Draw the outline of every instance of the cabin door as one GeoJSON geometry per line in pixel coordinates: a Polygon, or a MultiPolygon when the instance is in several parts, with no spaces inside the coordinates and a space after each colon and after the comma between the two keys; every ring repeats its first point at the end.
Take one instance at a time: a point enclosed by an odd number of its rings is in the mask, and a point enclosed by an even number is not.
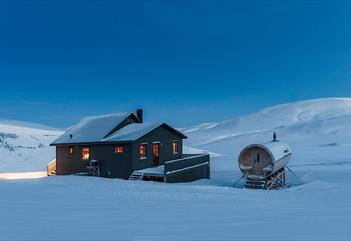
{"type": "Polygon", "coordinates": [[[153,166],[155,167],[160,165],[160,143],[153,143],[153,166]]]}

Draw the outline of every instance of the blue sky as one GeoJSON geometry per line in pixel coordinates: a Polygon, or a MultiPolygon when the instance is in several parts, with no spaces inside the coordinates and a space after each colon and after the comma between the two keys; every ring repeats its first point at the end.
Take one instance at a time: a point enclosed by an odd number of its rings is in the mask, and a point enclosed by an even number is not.
{"type": "Polygon", "coordinates": [[[216,121],[246,114],[271,105],[305,99],[325,97],[348,97],[351,92],[351,1],[345,1],[190,1],[157,1],[153,0],[137,1],[76,1],[0,1],[0,118],[16,119],[36,122],[59,127],[69,126],[84,116],[113,112],[132,111],[139,107],[144,108],[146,121],[165,121],[177,126],[186,126],[203,122],[216,121]]]}

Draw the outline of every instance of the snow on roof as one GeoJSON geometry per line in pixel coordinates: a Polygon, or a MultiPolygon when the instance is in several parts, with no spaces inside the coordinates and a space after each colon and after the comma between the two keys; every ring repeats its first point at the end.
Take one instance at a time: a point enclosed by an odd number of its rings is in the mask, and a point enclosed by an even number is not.
{"type": "Polygon", "coordinates": [[[138,139],[151,131],[156,128],[164,124],[162,123],[132,123],[115,132],[106,138],[105,138],[100,141],[105,142],[111,142],[130,141],[134,141],[138,139]]]}
{"type": "Polygon", "coordinates": [[[293,154],[292,153],[289,147],[286,143],[278,141],[274,141],[270,142],[261,144],[253,144],[246,147],[241,151],[239,159],[240,159],[243,154],[248,150],[252,148],[257,147],[261,148],[267,151],[272,157],[274,162],[275,162],[291,154],[293,154]]]}
{"type": "Polygon", "coordinates": [[[76,125],[68,129],[62,136],[57,139],[52,143],[53,145],[57,144],[74,143],[80,143],[99,142],[115,128],[119,124],[129,116],[132,114],[130,113],[116,113],[114,114],[110,114],[106,115],[96,116],[87,117],[83,119],[76,125]],[[72,135],[72,138],[69,136],[72,135]]]}
{"type": "Polygon", "coordinates": [[[269,150],[273,156],[275,161],[279,160],[284,157],[292,153],[289,147],[286,143],[278,141],[273,141],[266,143],[258,145],[261,146],[265,149],[269,150]]]}

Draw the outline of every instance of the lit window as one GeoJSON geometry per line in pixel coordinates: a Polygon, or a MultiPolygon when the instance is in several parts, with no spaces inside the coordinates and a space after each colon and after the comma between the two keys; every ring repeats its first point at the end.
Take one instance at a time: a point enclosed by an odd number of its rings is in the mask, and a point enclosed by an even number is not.
{"type": "Polygon", "coordinates": [[[69,154],[72,155],[73,155],[74,151],[74,148],[73,147],[69,147],[69,154]]]}
{"type": "Polygon", "coordinates": [[[123,153],[124,151],[124,147],[122,146],[116,146],[114,150],[115,153],[123,153]]]}
{"type": "Polygon", "coordinates": [[[172,147],[173,153],[174,155],[178,154],[178,141],[173,141],[172,143],[172,147]]]}
{"type": "Polygon", "coordinates": [[[139,148],[140,159],[144,159],[147,158],[147,145],[145,144],[141,144],[140,143],[139,148]]]}
{"type": "Polygon", "coordinates": [[[82,150],[82,159],[84,160],[88,160],[90,155],[89,152],[89,150],[90,152],[89,147],[84,147],[82,150]]]}

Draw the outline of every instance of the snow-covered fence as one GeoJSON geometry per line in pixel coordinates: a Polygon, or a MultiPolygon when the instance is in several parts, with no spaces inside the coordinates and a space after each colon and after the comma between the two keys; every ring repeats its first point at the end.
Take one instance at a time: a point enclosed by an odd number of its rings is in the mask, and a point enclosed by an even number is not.
{"type": "Polygon", "coordinates": [[[179,159],[165,162],[164,168],[165,178],[165,182],[188,182],[200,179],[210,178],[210,159],[209,154],[185,154],[182,159],[179,159]]]}

